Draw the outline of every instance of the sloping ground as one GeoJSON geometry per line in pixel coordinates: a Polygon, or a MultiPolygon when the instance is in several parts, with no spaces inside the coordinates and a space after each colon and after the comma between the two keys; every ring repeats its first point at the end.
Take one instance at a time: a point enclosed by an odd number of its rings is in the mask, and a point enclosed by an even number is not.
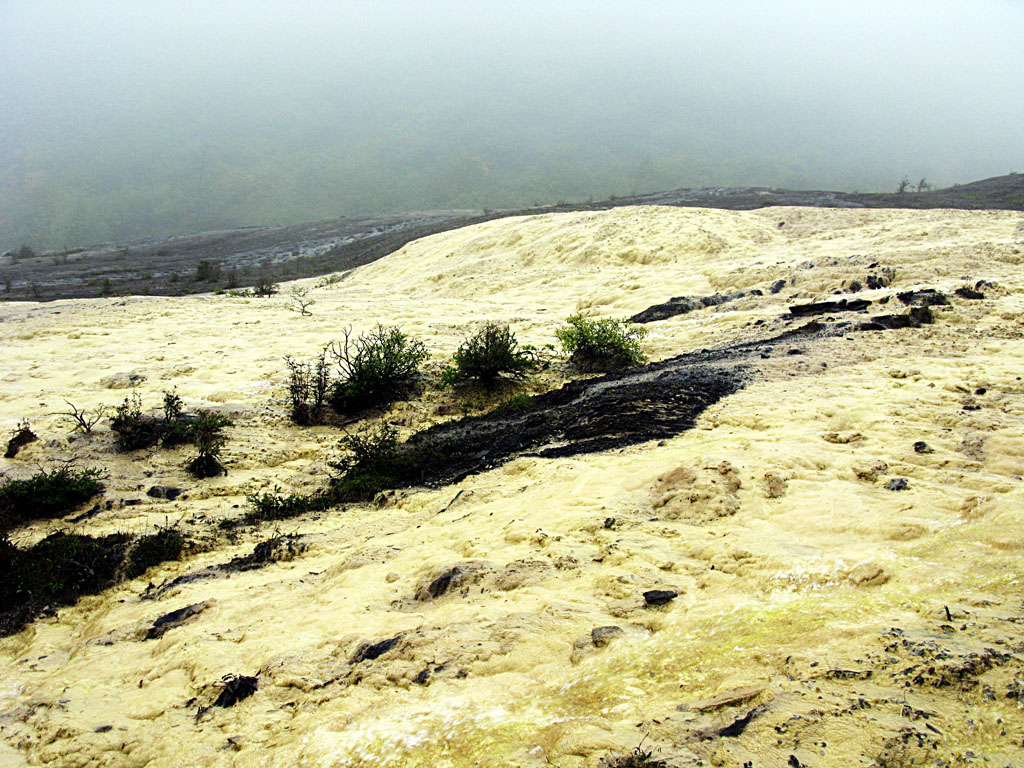
{"type": "Polygon", "coordinates": [[[606,211],[613,208],[657,205],[744,211],[776,206],[801,206],[835,208],[861,208],[998,210],[1024,210],[1024,174],[1013,173],[947,188],[905,193],[864,193],[766,188],[710,188],[682,189],[583,203],[562,203],[519,211],[456,210],[417,212],[356,219],[345,218],[285,226],[250,227],[115,244],[103,244],[66,253],[48,253],[13,262],[9,253],[0,262],[1,300],[46,300],[135,294],[172,296],[251,287],[261,277],[284,279],[325,275],[369,264],[422,237],[496,219],[554,212],[606,211]],[[208,282],[196,282],[198,264],[204,260],[221,267],[221,276],[208,282]]]}
{"type": "MultiPolygon", "coordinates": [[[[63,528],[98,535],[174,523],[210,549],[79,603],[0,641],[0,763],[14,765],[595,766],[640,744],[670,765],[1016,765],[1024,761],[1020,698],[1024,689],[1024,489],[1024,277],[1024,216],[1006,212],[774,209],[747,213],[647,207],[505,219],[422,239],[334,284],[312,289],[312,318],[288,311],[286,298],[134,298],[1,306],[0,329],[7,364],[0,378],[0,429],[27,417],[41,438],[0,469],[24,477],[45,457],[70,455],[108,470],[106,499],[95,514],[63,528]],[[374,505],[356,505],[225,539],[216,523],[242,514],[245,494],[274,486],[307,491],[321,485],[339,430],[291,426],[282,389],[284,353],[310,357],[347,324],[399,323],[434,349],[436,367],[482,319],[512,323],[521,341],[542,346],[572,311],[622,317],[679,296],[741,293],[745,296],[646,325],[653,373],[685,364],[741,376],[742,381],[673,436],[570,456],[523,455],[449,485],[391,492],[374,505]],[[70,442],[54,411],[120,401],[132,372],[148,406],[174,386],[190,406],[215,406],[232,414],[223,479],[189,480],[183,450],[118,455],[107,427],[70,442]],[[929,326],[859,331],[872,317],[906,312],[896,293],[935,288],[950,297],[929,326]],[[295,535],[286,559],[260,567],[219,568],[275,533],[295,535]],[[867,310],[824,314],[811,334],[788,307],[838,298],[870,299],[867,310]],[[145,496],[153,484],[186,488],[173,502],[145,496]],[[645,605],[651,589],[678,593],[662,606],[645,605]],[[872,275],[888,285],[849,293],[872,275]],[[968,284],[985,298],[964,299],[953,292],[968,284]]],[[[432,389],[383,416],[409,433],[477,410],[452,393],[432,389]]],[[[530,387],[559,387],[571,373],[557,361],[530,387]]],[[[50,529],[41,523],[15,532],[15,543],[31,544],[50,529]]],[[[582,411],[589,425],[607,411],[582,411]]]]}

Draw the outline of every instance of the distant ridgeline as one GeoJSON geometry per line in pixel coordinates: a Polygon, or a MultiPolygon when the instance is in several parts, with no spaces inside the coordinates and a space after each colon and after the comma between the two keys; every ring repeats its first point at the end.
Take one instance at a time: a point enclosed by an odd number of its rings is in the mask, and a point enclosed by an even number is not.
{"type": "Polygon", "coordinates": [[[1024,211],[1024,174],[1012,174],[942,189],[931,189],[924,178],[915,185],[903,180],[895,193],[855,193],[751,187],[683,189],[582,203],[566,203],[515,210],[489,211],[452,210],[350,219],[345,218],[285,226],[237,228],[168,238],[39,253],[28,243],[0,255],[0,299],[31,301],[123,295],[174,295],[247,289],[261,281],[285,280],[341,272],[377,260],[422,237],[502,217],[554,212],[598,210],[634,205],[656,205],[744,210],[775,206],[932,209],[955,208],[973,210],[987,209],[1024,211]]]}

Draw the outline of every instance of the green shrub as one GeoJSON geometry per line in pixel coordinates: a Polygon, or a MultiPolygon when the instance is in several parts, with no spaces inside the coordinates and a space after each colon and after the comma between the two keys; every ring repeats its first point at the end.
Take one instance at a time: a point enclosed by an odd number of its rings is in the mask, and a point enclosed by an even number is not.
{"type": "Polygon", "coordinates": [[[205,411],[201,411],[190,421],[192,440],[197,450],[197,456],[190,461],[186,467],[190,473],[199,478],[205,478],[225,474],[225,470],[218,460],[223,445],[226,439],[222,433],[224,427],[233,425],[232,421],[226,417],[205,411]]]}
{"type": "Polygon", "coordinates": [[[180,532],[171,527],[161,528],[154,534],[145,535],[138,538],[127,553],[124,570],[125,577],[134,578],[141,575],[150,568],[163,562],[180,559],[185,548],[187,542],[180,532]]]}
{"type": "Polygon", "coordinates": [[[288,356],[284,358],[289,371],[288,391],[291,404],[291,417],[297,424],[304,425],[323,423],[323,408],[327,400],[332,384],[329,364],[327,360],[327,349],[324,349],[313,363],[300,362],[288,356]]]}
{"type": "Polygon", "coordinates": [[[102,491],[103,487],[98,478],[102,475],[99,470],[87,468],[79,470],[74,467],[72,462],[66,462],[51,470],[43,469],[28,479],[20,480],[7,479],[0,483],[0,530],[6,530],[14,526],[36,519],[47,519],[64,515],[102,491]]]}
{"type": "Polygon", "coordinates": [[[375,330],[360,336],[353,343],[347,330],[343,342],[332,344],[329,348],[339,367],[341,378],[332,387],[331,404],[339,413],[351,413],[370,407],[386,405],[404,394],[411,386],[421,364],[429,355],[424,343],[409,338],[399,327],[386,327],[379,325],[375,330]]]}
{"type": "Polygon", "coordinates": [[[606,370],[636,365],[644,361],[644,356],[639,342],[646,334],[646,328],[630,324],[626,321],[613,319],[591,320],[577,314],[566,319],[567,325],[556,330],[556,335],[573,364],[584,370],[606,370]]]}
{"type": "Polygon", "coordinates": [[[115,414],[111,421],[111,428],[117,435],[117,443],[119,448],[124,451],[129,451],[154,446],[159,440],[162,433],[162,424],[158,419],[143,413],[141,399],[138,393],[133,391],[121,404],[115,407],[115,414]]]}
{"type": "Polygon", "coordinates": [[[516,338],[507,325],[503,326],[493,323],[487,323],[481,331],[465,340],[459,347],[454,356],[454,360],[459,379],[476,379],[489,386],[503,373],[519,378],[525,376],[527,371],[535,367],[534,357],[528,352],[519,348],[516,338]]]}

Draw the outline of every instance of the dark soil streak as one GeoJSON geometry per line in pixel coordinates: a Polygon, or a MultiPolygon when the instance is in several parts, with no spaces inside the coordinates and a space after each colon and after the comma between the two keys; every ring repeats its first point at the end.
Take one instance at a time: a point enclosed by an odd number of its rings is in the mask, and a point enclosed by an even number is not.
{"type": "Polygon", "coordinates": [[[532,398],[526,406],[513,414],[487,414],[439,425],[413,436],[406,445],[408,450],[432,449],[445,458],[442,462],[433,461],[421,468],[421,476],[410,480],[439,485],[451,483],[524,455],[550,458],[571,456],[624,447],[651,440],[672,437],[693,427],[698,416],[709,406],[742,387],[743,376],[737,365],[716,366],[705,364],[705,354],[681,356],[597,378],[570,382],[561,388],[532,398]]]}

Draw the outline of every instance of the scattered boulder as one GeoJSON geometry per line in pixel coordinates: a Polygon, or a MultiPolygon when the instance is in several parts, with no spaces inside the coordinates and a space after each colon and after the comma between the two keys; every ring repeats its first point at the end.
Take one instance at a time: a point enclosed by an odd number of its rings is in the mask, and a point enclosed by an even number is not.
{"type": "Polygon", "coordinates": [[[940,305],[949,305],[949,299],[940,291],[931,288],[927,289],[914,290],[897,293],[896,298],[905,305],[916,305],[926,307],[940,305]]]}
{"type": "Polygon", "coordinates": [[[719,305],[747,296],[747,292],[737,292],[729,294],[717,294],[701,297],[690,297],[686,296],[674,297],[663,303],[652,306],[629,318],[627,322],[640,323],[645,323],[657,321],[684,314],[700,309],[719,305]]]}
{"type": "Polygon", "coordinates": [[[862,441],[865,437],[859,432],[840,433],[835,431],[825,433],[821,436],[825,441],[834,444],[848,444],[862,441]]]}
{"type": "Polygon", "coordinates": [[[957,297],[970,300],[981,300],[985,299],[985,294],[968,286],[964,286],[956,289],[954,293],[957,297]]]}
{"type": "Polygon", "coordinates": [[[913,448],[915,452],[921,454],[925,454],[934,453],[934,449],[929,446],[925,441],[917,441],[913,444],[913,448]]]}
{"type": "Polygon", "coordinates": [[[143,382],[148,378],[144,375],[136,372],[121,372],[104,377],[100,379],[100,385],[108,389],[125,389],[133,387],[143,382]]]}
{"type": "Polygon", "coordinates": [[[692,711],[703,712],[710,711],[724,707],[740,704],[750,700],[761,694],[765,690],[766,686],[762,684],[731,689],[719,693],[714,696],[678,706],[678,711],[692,711]]]}
{"type": "Polygon", "coordinates": [[[917,328],[922,325],[931,324],[934,320],[934,316],[929,306],[912,307],[906,314],[896,314],[873,316],[869,321],[858,326],[858,330],[864,331],[889,330],[907,328],[917,328]]]}
{"type": "Polygon", "coordinates": [[[143,639],[147,640],[158,639],[172,629],[180,627],[207,609],[211,603],[203,601],[170,612],[156,619],[143,639]]]}
{"type": "Polygon", "coordinates": [[[849,582],[856,586],[875,586],[883,584],[889,581],[890,577],[889,573],[882,567],[875,563],[868,562],[859,564],[848,575],[849,582]]]}
{"type": "Polygon", "coordinates": [[[883,461],[879,461],[868,465],[856,465],[851,468],[858,479],[873,483],[878,480],[879,476],[888,470],[888,465],[883,461]]]}
{"type": "Polygon", "coordinates": [[[901,491],[909,489],[909,482],[904,478],[892,478],[884,487],[887,489],[893,491],[901,491]]]}
{"type": "Polygon", "coordinates": [[[596,647],[603,647],[609,644],[615,638],[624,634],[622,628],[614,625],[606,626],[596,627],[591,630],[591,642],[596,647]]]}
{"type": "Polygon", "coordinates": [[[675,599],[679,593],[672,590],[657,590],[647,590],[643,594],[645,605],[649,607],[665,605],[675,599]]]}
{"type": "Polygon", "coordinates": [[[868,289],[875,290],[887,287],[891,284],[895,276],[895,271],[891,268],[887,268],[883,267],[879,269],[879,274],[869,274],[866,279],[868,289]]]}
{"type": "Polygon", "coordinates": [[[652,509],[668,519],[681,519],[691,523],[707,523],[736,513],[741,505],[737,492],[742,486],[741,478],[729,462],[723,461],[716,465],[705,466],[697,470],[687,466],[680,466],[656,478],[651,489],[652,509]]]}
{"type": "Polygon", "coordinates": [[[769,292],[774,295],[779,293],[786,285],[787,281],[783,279],[779,279],[772,283],[769,288],[769,292]]]}
{"type": "Polygon", "coordinates": [[[173,500],[179,497],[183,492],[183,490],[172,486],[161,486],[155,485],[147,490],[147,495],[153,498],[165,500],[173,500]]]}
{"type": "Polygon", "coordinates": [[[763,478],[763,482],[766,496],[771,499],[776,499],[781,497],[785,494],[787,483],[786,479],[777,473],[773,472],[766,472],[763,478]]]}
{"type": "Polygon", "coordinates": [[[840,312],[861,311],[867,308],[872,302],[865,299],[856,299],[852,300],[842,299],[843,300],[818,302],[800,305],[793,305],[788,308],[792,316],[803,317],[824,314],[830,314],[840,312]]]}
{"type": "Polygon", "coordinates": [[[485,570],[490,570],[490,566],[482,561],[471,561],[455,565],[445,569],[438,575],[419,587],[415,595],[416,599],[420,601],[429,601],[440,597],[478,576],[485,570]]]}
{"type": "Polygon", "coordinates": [[[374,660],[395,648],[399,643],[402,638],[402,634],[400,633],[393,637],[370,643],[366,643],[360,646],[351,660],[351,664],[356,664],[361,662],[374,660]]]}

